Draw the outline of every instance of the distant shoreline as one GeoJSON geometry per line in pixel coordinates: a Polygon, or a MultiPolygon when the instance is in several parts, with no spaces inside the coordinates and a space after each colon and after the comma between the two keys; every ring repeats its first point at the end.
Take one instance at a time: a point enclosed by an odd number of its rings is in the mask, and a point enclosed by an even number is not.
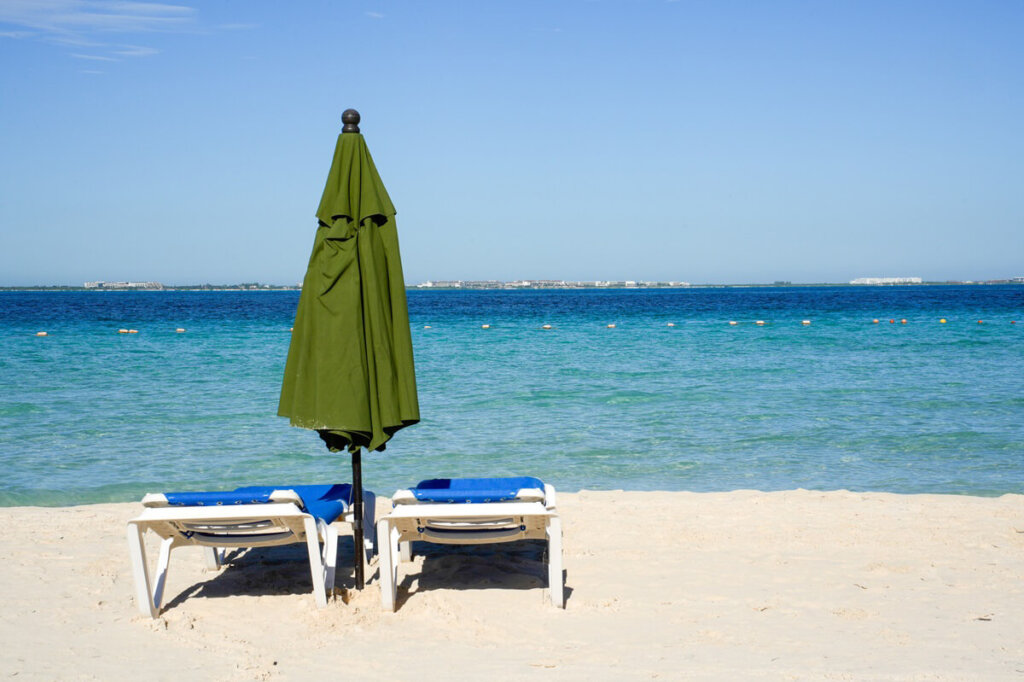
{"type": "MultiPolygon", "coordinates": [[[[417,285],[406,286],[407,291],[535,291],[540,290],[565,291],[648,290],[654,289],[663,290],[733,288],[781,288],[833,287],[856,288],[958,286],[986,286],[1023,285],[1024,281],[1016,280],[965,281],[952,281],[888,284],[852,284],[847,282],[825,283],[744,283],[668,285],[603,286],[541,285],[526,287],[516,287],[499,285],[487,286],[435,286],[425,287],[417,285]]],[[[0,292],[81,292],[106,293],[147,292],[151,293],[170,292],[264,292],[301,291],[301,287],[272,285],[247,286],[231,285],[194,285],[166,286],[159,288],[104,289],[75,286],[52,285],[37,285],[33,286],[0,286],[0,292]]]]}
{"type": "Polygon", "coordinates": [[[52,285],[54,286],[24,286],[18,287],[12,286],[0,287],[0,292],[15,292],[20,291],[43,292],[81,292],[105,294],[130,293],[195,292],[221,292],[225,291],[242,292],[266,292],[301,291],[301,287],[288,287],[280,286],[252,289],[233,286],[215,286],[207,287],[171,286],[159,288],[115,289],[101,289],[70,286],[52,285]]]}

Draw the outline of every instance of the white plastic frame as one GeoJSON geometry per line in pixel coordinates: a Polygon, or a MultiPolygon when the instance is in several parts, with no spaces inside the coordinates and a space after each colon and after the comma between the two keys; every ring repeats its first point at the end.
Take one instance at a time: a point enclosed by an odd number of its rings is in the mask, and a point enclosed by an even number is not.
{"type": "MultiPolygon", "coordinates": [[[[148,495],[142,500],[146,508],[140,516],[128,522],[127,537],[135,584],[136,600],[141,614],[154,618],[158,616],[162,605],[171,552],[176,546],[203,546],[206,565],[211,571],[220,568],[225,548],[245,548],[281,545],[306,542],[315,602],[319,608],[325,607],[335,581],[338,534],[336,527],[301,510],[299,496],[292,491],[273,491],[271,503],[216,506],[168,506],[164,495],[148,495]],[[145,531],[153,531],[161,540],[155,575],[151,576],[144,540],[145,531]]],[[[364,491],[364,522],[366,529],[363,548],[369,561],[375,552],[376,540],[374,529],[375,497],[371,491],[364,491]]],[[[347,508],[338,521],[353,523],[352,509],[347,508]]]]}
{"type": "Polygon", "coordinates": [[[542,539],[547,541],[548,593],[553,606],[564,608],[564,593],[561,520],[555,507],[555,487],[546,484],[543,493],[538,489],[525,489],[514,501],[487,503],[451,503],[419,502],[409,490],[400,490],[394,495],[395,509],[377,522],[377,530],[382,607],[386,611],[394,611],[396,607],[399,563],[412,560],[411,541],[418,540],[441,544],[483,544],[513,541],[523,539],[542,539]]]}

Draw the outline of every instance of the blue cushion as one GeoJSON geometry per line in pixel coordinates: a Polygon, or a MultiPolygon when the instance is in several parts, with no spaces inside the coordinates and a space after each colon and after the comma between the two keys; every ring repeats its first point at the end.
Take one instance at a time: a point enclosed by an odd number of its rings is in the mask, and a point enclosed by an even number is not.
{"type": "Polygon", "coordinates": [[[464,503],[481,503],[505,501],[515,499],[521,489],[528,488],[544,489],[544,482],[534,477],[508,477],[504,478],[478,478],[432,479],[421,481],[412,491],[417,500],[433,502],[464,503]]]}
{"type": "Polygon", "coordinates": [[[316,518],[332,523],[349,507],[352,488],[350,484],[325,485],[275,486],[254,486],[240,487],[233,491],[213,492],[192,492],[164,493],[171,506],[208,506],[269,503],[271,493],[275,490],[293,490],[300,496],[303,502],[302,509],[316,518]]]}

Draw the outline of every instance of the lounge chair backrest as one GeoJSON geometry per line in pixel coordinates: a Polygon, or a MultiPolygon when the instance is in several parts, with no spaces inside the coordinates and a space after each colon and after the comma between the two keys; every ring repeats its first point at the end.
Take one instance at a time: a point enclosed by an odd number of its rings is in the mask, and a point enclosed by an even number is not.
{"type": "Polygon", "coordinates": [[[453,504],[458,503],[468,504],[513,501],[543,501],[545,497],[545,487],[543,482],[534,477],[510,477],[508,478],[434,479],[424,480],[408,491],[399,491],[393,499],[394,504],[403,504],[421,502],[429,502],[453,504]]]}
{"type": "Polygon", "coordinates": [[[246,493],[237,491],[219,492],[154,493],[145,495],[141,502],[144,506],[154,508],[173,506],[219,506],[249,504],[284,503],[293,503],[303,508],[303,501],[299,494],[292,490],[265,489],[261,492],[252,492],[246,493]]]}

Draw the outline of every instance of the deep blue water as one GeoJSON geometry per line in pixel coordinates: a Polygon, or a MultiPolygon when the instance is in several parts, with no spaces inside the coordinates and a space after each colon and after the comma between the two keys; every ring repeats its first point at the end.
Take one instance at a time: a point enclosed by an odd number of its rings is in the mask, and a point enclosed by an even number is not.
{"type": "MultiPolygon", "coordinates": [[[[995,495],[1024,489],[1024,285],[995,286],[813,287],[656,290],[409,292],[422,422],[399,433],[384,452],[364,455],[365,483],[382,495],[430,476],[532,474],[550,481],[561,490],[610,489],[726,490],[811,488],[995,495]]],[[[347,480],[349,459],[325,452],[316,436],[274,416],[298,292],[1,292],[0,297],[0,505],[54,505],[133,500],[150,491],[347,480]],[[139,334],[117,334],[118,327],[138,329],[139,334]]]]}

